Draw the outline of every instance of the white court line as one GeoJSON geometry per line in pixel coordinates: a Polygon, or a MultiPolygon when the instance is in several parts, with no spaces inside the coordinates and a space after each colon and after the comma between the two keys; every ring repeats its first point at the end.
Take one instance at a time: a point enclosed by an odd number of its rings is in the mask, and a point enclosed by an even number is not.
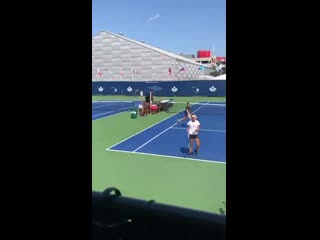
{"type": "Polygon", "coordinates": [[[165,132],[171,129],[171,128],[177,124],[178,123],[174,123],[173,125],[161,132],[159,134],[152,138],[148,141],[144,143],[144,144],[137,148],[138,149],[133,150],[133,152],[135,152],[141,148],[146,145],[150,142],[152,141],[161,135],[165,132]]]}
{"type": "Polygon", "coordinates": [[[103,119],[114,116],[120,114],[127,113],[125,112],[120,112],[118,113],[109,115],[104,117],[99,117],[101,118],[94,119],[95,121],[103,119]]]}
{"type": "Polygon", "coordinates": [[[106,114],[113,112],[115,111],[109,111],[107,112],[106,112],[92,116],[93,117],[94,117],[106,114]]]}
{"type": "Polygon", "coordinates": [[[154,124],[149,127],[142,130],[134,134],[119,142],[107,148],[106,149],[106,150],[110,150],[113,147],[133,137],[153,127],[153,126],[157,126],[155,125],[159,124],[164,121],[182,112],[183,111],[185,110],[183,110],[179,112],[164,119],[154,124]]]}
{"type": "Polygon", "coordinates": [[[116,99],[114,100],[96,100],[91,102],[93,103],[97,103],[112,102],[133,102],[129,100],[120,100],[122,99],[118,100],[116,99]]]}
{"type": "Polygon", "coordinates": [[[98,106],[92,108],[92,110],[94,110],[98,108],[105,107],[103,106],[108,106],[117,105],[115,103],[113,104],[106,104],[98,106]]]}
{"type": "MultiPolygon", "coordinates": [[[[116,112],[116,111],[109,111],[107,112],[106,112],[92,116],[93,117],[94,117],[102,115],[109,113],[116,112]]],[[[128,109],[128,107],[123,108],[117,109],[117,111],[118,111],[126,109],[128,109]]],[[[94,109],[93,109],[91,110],[96,110],[94,109]]],[[[114,115],[116,115],[115,113],[114,115]]]]}
{"type": "MultiPolygon", "coordinates": [[[[133,151],[134,152],[135,152],[140,149],[144,146],[146,145],[161,135],[165,132],[167,131],[177,124],[176,122],[175,124],[174,124],[168,128],[161,132],[157,135],[148,141],[146,142],[142,145],[133,151]]],[[[207,104],[204,104],[204,105],[195,110],[193,113],[197,112],[199,110],[207,104]]]]}
{"type": "MultiPolygon", "coordinates": [[[[226,130],[220,130],[206,129],[200,129],[200,132],[205,131],[220,132],[226,132],[226,130]]],[[[172,127],[172,129],[186,130],[186,128],[178,127],[172,127]]]]}
{"type": "Polygon", "coordinates": [[[149,153],[140,152],[136,152],[120,150],[107,149],[107,151],[112,151],[116,152],[129,153],[134,154],[147,155],[161,157],[167,157],[179,159],[189,160],[193,161],[197,161],[208,162],[213,163],[226,164],[226,162],[215,161],[200,159],[196,159],[185,157],[180,157],[168,155],[153,154],[149,153]]]}
{"type": "MultiPolygon", "coordinates": [[[[128,109],[134,108],[134,106],[130,106],[132,107],[125,107],[118,109],[117,109],[113,111],[110,112],[113,112],[118,111],[126,109],[130,110],[128,109]]],[[[111,104],[109,104],[108,105],[104,105],[102,106],[107,106],[116,105],[114,104],[109,105],[111,104]]],[[[92,108],[92,110],[96,110],[96,108],[92,108]]],[[[100,107],[102,107],[101,105],[100,107]]]]}

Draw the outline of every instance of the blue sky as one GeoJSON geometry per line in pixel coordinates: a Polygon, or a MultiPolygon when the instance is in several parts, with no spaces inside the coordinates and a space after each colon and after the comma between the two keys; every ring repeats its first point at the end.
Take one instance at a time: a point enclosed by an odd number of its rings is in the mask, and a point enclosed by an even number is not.
{"type": "Polygon", "coordinates": [[[197,50],[212,50],[214,44],[215,56],[226,56],[226,0],[203,0],[199,1],[193,0],[98,0],[92,0],[92,32],[93,36],[104,30],[116,33],[122,32],[127,37],[136,40],[144,40],[147,44],[158,47],[162,49],[176,53],[182,52],[186,54],[197,54],[197,50]]]}

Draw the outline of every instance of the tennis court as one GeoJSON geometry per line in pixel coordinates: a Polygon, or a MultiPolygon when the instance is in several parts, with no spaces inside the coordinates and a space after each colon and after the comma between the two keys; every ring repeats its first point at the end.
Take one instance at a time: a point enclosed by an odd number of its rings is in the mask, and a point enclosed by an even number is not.
{"type": "Polygon", "coordinates": [[[110,100],[100,100],[96,101],[92,101],[92,120],[95,120],[101,118],[107,117],[126,111],[128,111],[135,107],[139,104],[139,101],[128,101],[124,100],[120,101],[110,100]]]}
{"type": "MultiPolygon", "coordinates": [[[[152,155],[189,158],[187,144],[188,146],[188,141],[186,131],[186,126],[187,120],[183,123],[177,123],[177,118],[181,118],[183,115],[182,111],[164,120],[149,128],[144,130],[117,144],[106,149],[109,151],[118,151],[152,155]]],[[[225,162],[225,154],[226,150],[225,143],[226,130],[225,129],[225,105],[223,104],[200,103],[200,104],[193,104],[193,112],[200,116],[199,120],[201,124],[201,131],[200,138],[202,143],[201,152],[196,156],[192,155],[194,160],[205,161],[215,161],[223,163],[225,162]]]]}
{"type": "Polygon", "coordinates": [[[97,97],[93,98],[92,107],[93,133],[92,139],[93,145],[93,173],[93,190],[102,191],[107,187],[114,186],[120,189],[125,195],[148,200],[153,199],[160,202],[196,209],[219,213],[219,209],[224,207],[223,203],[226,197],[225,169],[226,155],[226,106],[224,98],[175,98],[174,102],[169,111],[162,112],[145,117],[139,117],[135,119],[130,119],[130,111],[138,106],[140,102],[138,99],[133,100],[129,97],[117,96],[110,99],[109,95],[107,100],[97,97]],[[187,101],[192,102],[192,112],[196,114],[201,124],[200,138],[201,142],[201,147],[198,155],[187,155],[188,140],[186,130],[187,120],[181,123],[177,123],[177,119],[183,116],[183,110],[187,101]]]}

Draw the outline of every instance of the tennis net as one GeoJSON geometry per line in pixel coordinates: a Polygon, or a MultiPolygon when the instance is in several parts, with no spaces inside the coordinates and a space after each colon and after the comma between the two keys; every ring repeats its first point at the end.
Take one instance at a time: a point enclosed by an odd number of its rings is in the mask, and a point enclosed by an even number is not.
{"type": "MultiPolygon", "coordinates": [[[[208,103],[190,103],[191,109],[191,113],[195,113],[201,115],[225,115],[226,113],[226,104],[224,103],[210,103],[206,102],[208,103]]],[[[179,102],[169,101],[171,102],[164,103],[163,106],[163,110],[166,112],[170,113],[174,113],[183,112],[186,108],[186,103],[184,102],[179,102]]]]}
{"type": "Polygon", "coordinates": [[[92,110],[97,111],[129,111],[133,109],[134,108],[136,108],[138,103],[135,101],[96,101],[92,102],[92,110]]]}

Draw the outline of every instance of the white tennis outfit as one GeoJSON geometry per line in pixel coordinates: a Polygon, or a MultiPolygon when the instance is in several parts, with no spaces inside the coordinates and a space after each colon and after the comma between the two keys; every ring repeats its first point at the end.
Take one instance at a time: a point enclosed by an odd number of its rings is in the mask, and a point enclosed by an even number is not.
{"type": "Polygon", "coordinates": [[[200,122],[197,120],[193,121],[195,122],[190,121],[186,124],[189,126],[189,134],[192,135],[196,135],[199,133],[196,131],[198,128],[199,125],[200,127],[200,122]]]}

